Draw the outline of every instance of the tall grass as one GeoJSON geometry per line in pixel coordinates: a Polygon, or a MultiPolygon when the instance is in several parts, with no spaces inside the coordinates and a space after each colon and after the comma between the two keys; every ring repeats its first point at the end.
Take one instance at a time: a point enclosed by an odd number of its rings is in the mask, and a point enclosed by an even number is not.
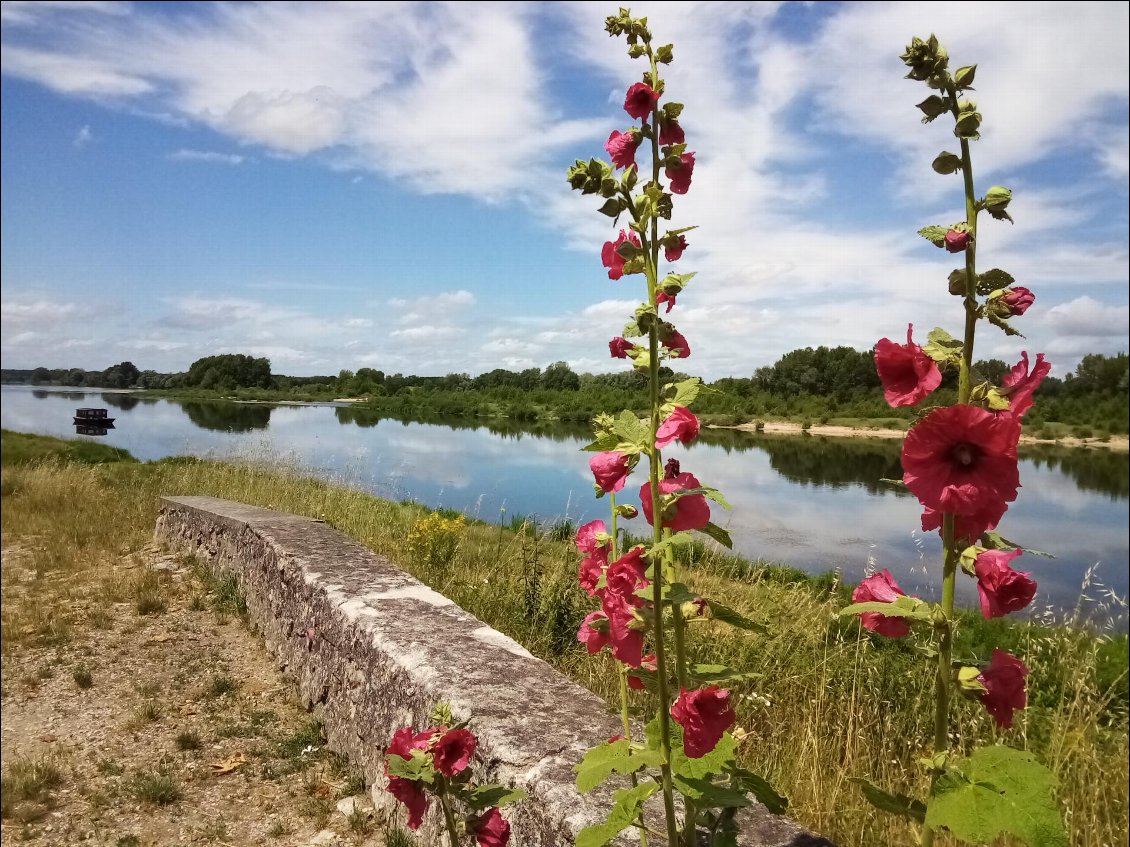
{"type": "MultiPolygon", "coordinates": [[[[588,657],[574,639],[578,625],[593,604],[576,585],[576,555],[563,529],[524,522],[516,530],[472,521],[459,529],[452,556],[435,556],[429,544],[408,544],[430,511],[418,505],[387,502],[350,486],[312,477],[300,469],[272,464],[176,460],[145,464],[84,465],[42,460],[4,469],[3,526],[6,572],[9,547],[32,547],[35,578],[99,567],[107,558],[137,549],[150,539],[159,495],[210,495],[320,518],[389,558],[611,702],[616,674],[604,657],[588,657]]],[[[734,686],[741,724],[749,734],[740,747],[741,756],[791,797],[790,815],[845,845],[892,845],[913,840],[907,824],[873,811],[848,778],[865,775],[892,788],[917,784],[924,794],[926,775],[915,760],[926,752],[911,740],[930,737],[932,681],[919,655],[926,643],[881,640],[837,616],[845,591],[830,580],[814,585],[786,569],[735,562],[702,546],[687,562],[687,582],[769,625],[769,635],[742,633],[704,621],[691,626],[695,659],[728,664],[758,676],[734,686]]],[[[1003,643],[1030,665],[1030,708],[1018,714],[1014,729],[999,734],[978,704],[960,703],[958,750],[998,738],[1033,751],[1056,773],[1071,844],[1088,847],[1128,842],[1127,640],[1113,628],[1098,632],[1061,624],[989,622],[969,614],[959,624],[959,657],[972,658],[981,643],[1003,643]]],[[[21,641],[51,638],[49,620],[87,627],[91,609],[131,591],[108,574],[98,595],[69,596],[61,579],[52,603],[9,603],[9,578],[5,572],[3,614],[4,651],[21,641]]],[[[1109,612],[1122,616],[1125,607],[1111,599],[1109,612]]],[[[641,695],[639,714],[652,709],[641,695]]]]}

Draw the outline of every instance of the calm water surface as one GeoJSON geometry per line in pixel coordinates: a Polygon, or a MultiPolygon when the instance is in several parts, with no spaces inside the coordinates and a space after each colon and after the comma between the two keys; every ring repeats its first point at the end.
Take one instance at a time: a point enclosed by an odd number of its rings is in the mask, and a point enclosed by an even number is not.
{"type": "MultiPolygon", "coordinates": [[[[175,455],[282,458],[393,499],[412,498],[494,522],[517,514],[582,521],[606,517],[607,502],[594,499],[583,445],[587,440],[584,428],[504,429],[466,424],[406,423],[339,406],[280,406],[144,399],[125,394],[2,386],[1,426],[17,431],[74,437],[73,412],[78,406],[105,406],[117,420],[116,428],[95,440],[126,449],[142,461],[175,455]]],[[[704,438],[690,448],[667,451],[703,481],[722,490],[734,507],[732,514],[716,508],[715,521],[731,530],[737,550],[748,556],[786,563],[816,573],[838,568],[850,582],[862,578],[871,567],[889,568],[906,591],[931,596],[938,581],[940,540],[917,531],[920,508],[912,496],[877,481],[901,476],[898,442],[704,431],[704,438]]],[[[999,527],[1003,535],[1029,547],[1054,553],[1055,560],[1027,555],[1013,563],[1032,571],[1041,588],[1033,609],[1047,604],[1062,609],[1076,606],[1087,570],[1097,564],[1097,580],[1124,597],[1128,586],[1128,497],[1130,470],[1125,454],[1057,448],[1022,451],[1020,496],[999,527]]],[[[976,603],[975,583],[959,576],[959,600],[976,603]]],[[[1101,603],[1104,589],[1093,584],[1086,595],[1101,603]]],[[[646,525],[639,519],[627,523],[630,531],[643,535],[646,525]]]]}

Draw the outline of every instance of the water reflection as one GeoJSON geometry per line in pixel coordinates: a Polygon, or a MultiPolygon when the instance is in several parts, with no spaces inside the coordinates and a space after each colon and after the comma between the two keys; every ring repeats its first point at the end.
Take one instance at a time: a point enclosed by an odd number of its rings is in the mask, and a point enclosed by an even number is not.
{"type": "Polygon", "coordinates": [[[178,400],[178,404],[192,422],[199,428],[223,432],[248,432],[268,428],[272,411],[276,407],[264,404],[255,404],[220,401],[178,400]]]}

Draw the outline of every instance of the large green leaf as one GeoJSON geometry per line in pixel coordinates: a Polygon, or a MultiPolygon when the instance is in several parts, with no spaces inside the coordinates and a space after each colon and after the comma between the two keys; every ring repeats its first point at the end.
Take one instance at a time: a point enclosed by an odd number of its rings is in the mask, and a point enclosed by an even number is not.
{"type": "Polygon", "coordinates": [[[576,784],[580,793],[586,793],[602,783],[614,772],[625,774],[634,773],[645,767],[658,767],[662,762],[662,754],[649,749],[633,751],[625,738],[612,742],[607,742],[587,751],[580,764],[576,766],[577,773],[576,784]]]}
{"type": "Polygon", "coordinates": [[[933,225],[922,228],[917,233],[938,247],[944,247],[945,241],[945,236],[948,230],[947,227],[933,225]]]}
{"type": "Polygon", "coordinates": [[[707,524],[697,530],[728,549],[733,549],[733,541],[728,531],[712,522],[708,522],[707,524]]]}
{"type": "Polygon", "coordinates": [[[743,791],[702,778],[684,777],[675,774],[673,781],[676,788],[686,796],[696,801],[696,805],[701,807],[722,808],[738,808],[752,805],[743,791]]]}
{"type": "Polygon", "coordinates": [[[586,827],[578,833],[575,843],[577,847],[603,847],[637,819],[643,804],[647,799],[659,790],[659,784],[649,780],[635,787],[616,791],[613,795],[614,803],[604,823],[586,827]]]}
{"type": "Polygon", "coordinates": [[[926,806],[920,801],[911,798],[903,794],[892,794],[878,787],[863,778],[852,777],[848,780],[859,785],[866,799],[874,806],[880,810],[888,813],[910,818],[922,823],[926,812],[926,806]]]}
{"type": "Polygon", "coordinates": [[[528,795],[524,789],[509,788],[494,784],[478,786],[467,795],[468,803],[474,811],[494,807],[501,807],[522,800],[528,795]]]}
{"type": "Polygon", "coordinates": [[[916,598],[902,596],[891,602],[870,601],[852,604],[839,611],[840,616],[855,615],[865,613],[877,613],[890,617],[904,618],[927,621],[932,618],[932,609],[930,605],[916,598]]]}
{"type": "Polygon", "coordinates": [[[783,814],[788,808],[788,799],[779,794],[768,781],[756,773],[742,768],[735,768],[732,772],[732,778],[739,787],[751,794],[773,814],[783,814]]]}
{"type": "Polygon", "coordinates": [[[728,624],[737,628],[749,631],[754,631],[764,634],[768,632],[768,628],[763,624],[747,617],[734,609],[712,599],[708,599],[708,608],[710,617],[728,624]]]}
{"type": "Polygon", "coordinates": [[[925,816],[925,824],[938,830],[945,828],[959,838],[972,843],[985,844],[1003,834],[1010,834],[1035,847],[1057,847],[1068,844],[1060,812],[1053,795],[1056,779],[1053,773],[1038,762],[1033,754],[1003,746],[977,748],[968,758],[952,764],[939,778],[925,816]]]}

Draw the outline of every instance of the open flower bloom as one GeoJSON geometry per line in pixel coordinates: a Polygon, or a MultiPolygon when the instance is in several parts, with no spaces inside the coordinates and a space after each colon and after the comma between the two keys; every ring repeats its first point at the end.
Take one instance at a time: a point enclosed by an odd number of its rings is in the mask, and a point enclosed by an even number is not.
{"type": "Polygon", "coordinates": [[[1037,583],[1030,578],[1030,574],[1016,571],[1008,563],[1023,553],[1018,549],[1012,551],[986,550],[977,556],[974,567],[978,582],[981,609],[984,619],[999,617],[1027,607],[1035,595],[1037,583]]]}
{"type": "Polygon", "coordinates": [[[646,120],[651,114],[659,100],[659,94],[644,82],[639,82],[632,85],[627,91],[624,106],[625,111],[633,118],[639,120],[646,120]]]}
{"type": "MultiPolygon", "coordinates": [[[[710,508],[705,496],[701,494],[693,494],[679,497],[663,516],[663,526],[675,532],[702,528],[710,521],[710,508]]],[[[669,494],[677,491],[700,488],[702,484],[689,472],[676,475],[660,480],[659,489],[661,495],[669,494]]],[[[641,503],[644,514],[649,524],[653,524],[653,509],[651,485],[650,481],[642,486],[640,492],[641,503]]]]}
{"type": "Polygon", "coordinates": [[[436,769],[446,776],[453,777],[457,775],[467,768],[474,753],[477,745],[477,739],[471,731],[466,728],[447,730],[439,739],[433,748],[434,762],[436,769]]]}
{"type": "Polygon", "coordinates": [[[1013,711],[1026,708],[1027,703],[1025,681],[1029,671],[1023,662],[1005,651],[994,648],[989,666],[976,678],[985,688],[980,697],[982,703],[997,725],[1003,728],[1011,728],[1013,721],[1013,711]]]}
{"type": "Polygon", "coordinates": [[[581,526],[578,530],[575,537],[575,545],[578,550],[587,556],[594,556],[604,552],[607,556],[607,550],[611,543],[611,538],[606,538],[602,543],[597,536],[607,536],[607,529],[603,520],[598,519],[581,526]]]}
{"type": "Polygon", "coordinates": [[[991,514],[1016,498],[1019,483],[1017,448],[1021,427],[1018,419],[1011,415],[998,415],[981,408],[960,404],[934,410],[910,429],[902,449],[903,480],[922,505],[939,512],[963,516],[991,514]]]}
{"type": "Polygon", "coordinates": [[[635,164],[635,153],[643,138],[640,132],[633,130],[625,133],[613,130],[604,146],[610,157],[613,164],[616,168],[624,168],[635,164]]]}
{"type": "MultiPolygon", "coordinates": [[[[854,603],[871,602],[891,602],[905,594],[897,584],[887,568],[880,572],[863,579],[851,594],[854,603]]],[[[909,633],[910,626],[906,619],[888,616],[874,612],[859,614],[861,622],[864,627],[881,635],[892,638],[903,637],[909,633]]]]}
{"type": "MultiPolygon", "coordinates": [[[[385,772],[388,777],[388,791],[407,807],[408,815],[408,827],[414,830],[420,826],[428,804],[428,799],[421,785],[414,781],[394,776],[388,776],[388,766],[386,761],[385,772]]],[[[411,727],[404,727],[396,731],[385,753],[387,757],[396,755],[406,760],[411,759],[413,750],[426,750],[436,735],[440,732],[439,728],[431,728],[420,733],[414,733],[411,727]]]]}
{"type": "Polygon", "coordinates": [[[506,847],[509,841],[511,831],[509,823],[503,818],[497,807],[492,807],[474,822],[473,829],[479,847],[506,847]]]}
{"type": "Polygon", "coordinates": [[[908,325],[907,344],[901,345],[886,338],[881,339],[876,346],[874,356],[877,371],[883,386],[885,399],[891,407],[911,406],[917,404],[940,385],[942,376],[937,364],[912,339],[913,325],[908,325]]]}
{"type": "Polygon", "coordinates": [[[661,115],[660,120],[660,131],[658,141],[659,144],[665,146],[685,143],[685,133],[677,119],[673,119],[667,118],[661,115]]]}
{"type": "Polygon", "coordinates": [[[597,653],[610,643],[608,617],[601,609],[590,613],[585,618],[577,634],[577,640],[585,645],[587,652],[591,655],[597,653]]]}
{"type": "Polygon", "coordinates": [[[611,493],[619,491],[623,488],[627,477],[631,471],[628,458],[625,454],[615,451],[608,451],[595,454],[589,461],[590,468],[594,476],[596,482],[605,493],[611,493]]]}
{"type": "MultiPolygon", "coordinates": [[[[628,672],[627,679],[628,686],[634,690],[644,690],[646,687],[642,679],[638,675],[628,672]]],[[[649,654],[642,658],[640,668],[653,672],[657,672],[657,666],[655,654],[649,654]]]]}
{"type": "Polygon", "coordinates": [[[676,236],[670,236],[663,241],[665,259],[669,262],[674,262],[680,259],[683,253],[688,248],[688,243],[684,235],[680,234],[676,236]]]}
{"type": "Polygon", "coordinates": [[[672,193],[682,195],[688,192],[692,179],[695,162],[695,152],[686,152],[679,157],[679,164],[675,165],[668,164],[665,169],[665,174],[669,182],[669,186],[672,193]]]}
{"type": "Polygon", "coordinates": [[[629,351],[636,349],[637,345],[622,337],[616,337],[609,341],[610,354],[612,358],[627,359],[629,351]]]}
{"type": "Polygon", "coordinates": [[[686,445],[691,443],[697,438],[700,428],[699,420],[689,409],[683,406],[675,406],[671,413],[658,429],[656,437],[656,447],[661,449],[669,445],[672,441],[677,440],[686,445]]]}
{"type": "Polygon", "coordinates": [[[677,350],[678,352],[672,358],[688,358],[691,352],[689,344],[684,336],[676,330],[672,329],[665,337],[661,338],[662,345],[670,350],[677,350]]]}
{"type": "Polygon", "coordinates": [[[645,548],[641,546],[636,546],[608,566],[606,582],[607,590],[621,594],[634,600],[635,592],[650,585],[644,577],[646,566],[644,559],[645,548]]]}
{"type": "Polygon", "coordinates": [[[657,293],[656,304],[659,305],[666,304],[665,313],[669,313],[676,304],[677,295],[669,295],[665,292],[661,291],[657,293]]]}
{"type": "Polygon", "coordinates": [[[639,247],[641,243],[639,236],[633,231],[620,230],[617,240],[608,242],[603,245],[601,257],[603,266],[608,268],[608,279],[617,280],[623,278],[624,257],[619,254],[618,248],[629,241],[639,247]]]}
{"type": "Polygon", "coordinates": [[[681,689],[679,699],[671,706],[670,714],[683,728],[684,753],[690,758],[700,758],[713,750],[726,731],[735,723],[736,715],[729,701],[729,691],[710,684],[705,688],[692,691],[681,689]]]}
{"type": "Polygon", "coordinates": [[[1025,351],[1021,353],[1021,360],[1002,378],[1001,393],[1008,398],[1010,406],[1009,413],[1018,418],[1022,417],[1034,404],[1032,397],[1035,391],[1050,371],[1052,363],[1045,361],[1043,353],[1037,354],[1035,365],[1029,373],[1028,353],[1025,351]]]}
{"type": "Polygon", "coordinates": [[[643,601],[633,595],[626,595],[616,591],[607,590],[602,599],[602,609],[608,618],[609,626],[609,641],[612,654],[619,661],[633,668],[639,667],[642,661],[644,640],[643,621],[636,609],[642,606],[643,601]]]}
{"type": "Polygon", "coordinates": [[[607,551],[591,556],[587,556],[582,559],[579,566],[578,577],[579,583],[589,596],[595,596],[598,583],[603,574],[606,563],[607,551]]]}

